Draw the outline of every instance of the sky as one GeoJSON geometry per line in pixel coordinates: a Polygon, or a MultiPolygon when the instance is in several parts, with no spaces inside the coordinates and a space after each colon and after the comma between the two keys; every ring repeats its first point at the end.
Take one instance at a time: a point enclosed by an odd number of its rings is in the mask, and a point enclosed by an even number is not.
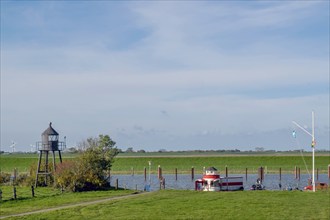
{"type": "Polygon", "coordinates": [[[100,134],[107,134],[124,150],[131,146],[135,150],[157,151],[161,149],[172,150],[211,150],[226,149],[253,150],[257,147],[263,147],[267,150],[310,150],[311,137],[295,126],[291,121],[295,121],[311,132],[311,111],[315,112],[316,149],[329,149],[329,1],[129,1],[23,1],[1,0],[1,150],[11,151],[10,145],[14,140],[17,151],[29,151],[41,138],[41,134],[51,121],[54,129],[60,134],[61,141],[66,135],[67,147],[73,147],[89,137],[96,137],[100,134]],[[297,130],[297,139],[292,138],[292,130],[297,130]]]}

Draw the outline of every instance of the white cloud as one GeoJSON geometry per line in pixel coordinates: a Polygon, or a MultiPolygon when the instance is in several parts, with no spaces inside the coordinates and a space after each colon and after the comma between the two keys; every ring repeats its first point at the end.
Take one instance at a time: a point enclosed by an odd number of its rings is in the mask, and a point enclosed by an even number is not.
{"type": "MultiPolygon", "coordinates": [[[[29,128],[32,123],[34,134],[42,131],[49,120],[53,120],[65,128],[64,133],[72,137],[71,141],[79,141],[86,136],[107,132],[114,132],[120,139],[116,142],[127,144],[125,138],[129,139],[131,144],[146,145],[150,146],[159,139],[172,146],[191,142],[187,141],[201,136],[232,135],[254,133],[259,133],[286,128],[294,117],[301,119],[307,118],[305,114],[313,109],[318,113],[320,127],[328,128],[329,96],[328,91],[314,88],[320,85],[326,89],[325,82],[329,81],[329,57],[305,53],[300,55],[299,47],[305,48],[298,35],[290,36],[284,34],[292,29],[304,27],[304,21],[312,18],[320,2],[259,3],[252,3],[246,5],[226,4],[220,2],[174,3],[162,2],[150,3],[143,2],[128,4],[128,18],[133,18],[116,36],[110,31],[99,30],[86,36],[78,37],[82,32],[76,29],[66,34],[67,25],[63,30],[57,26],[62,43],[57,42],[25,44],[21,40],[7,43],[2,51],[1,92],[1,125],[6,127],[4,132],[5,140],[13,139],[18,127],[29,128]],[[145,33],[141,37],[122,40],[117,36],[135,32],[129,28],[145,33]],[[113,46],[117,41],[123,44],[127,41],[127,46],[121,45],[119,49],[113,46]],[[308,86],[308,91],[301,91],[304,86],[308,86]]],[[[328,42],[320,43],[311,38],[308,49],[313,48],[313,52],[329,47],[328,42]]],[[[38,19],[30,18],[47,31],[47,20],[44,13],[40,13],[38,19]]],[[[80,22],[75,18],[69,22],[73,25],[80,22]]],[[[44,40],[51,36],[45,34],[44,40]]],[[[30,140],[37,137],[24,138],[30,140]]]]}

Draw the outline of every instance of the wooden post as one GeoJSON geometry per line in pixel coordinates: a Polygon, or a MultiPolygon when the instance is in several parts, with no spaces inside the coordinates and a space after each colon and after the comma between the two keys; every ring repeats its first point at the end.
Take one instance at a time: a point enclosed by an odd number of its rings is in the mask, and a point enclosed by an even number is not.
{"type": "MultiPolygon", "coordinates": [[[[175,179],[177,182],[177,168],[175,168],[175,179]]],[[[330,167],[330,166],[329,165],[329,167],[330,167]]]]}
{"type": "Polygon", "coordinates": [[[147,175],[147,171],[145,170],[147,170],[145,166],[144,168],[144,180],[146,183],[147,175]]]}
{"type": "Polygon", "coordinates": [[[279,179],[281,182],[281,168],[279,168],[279,179]]]}
{"type": "Polygon", "coordinates": [[[17,184],[16,183],[17,175],[17,168],[14,168],[13,177],[13,185],[17,184]]]}
{"type": "Polygon", "coordinates": [[[14,185],[13,190],[13,199],[17,200],[15,199],[17,199],[17,195],[16,188],[14,185]]]}
{"type": "Polygon", "coordinates": [[[193,181],[194,179],[194,167],[192,167],[191,170],[191,177],[193,181]]]}
{"type": "Polygon", "coordinates": [[[33,198],[35,196],[34,187],[35,186],[31,185],[31,192],[33,198]]]}
{"type": "Polygon", "coordinates": [[[160,165],[158,165],[158,179],[162,179],[162,167],[161,169],[160,165]]]}
{"type": "Polygon", "coordinates": [[[118,188],[118,178],[116,178],[116,182],[115,187],[116,191],[118,188]]]}
{"type": "Polygon", "coordinates": [[[258,170],[258,177],[261,181],[261,183],[264,179],[264,168],[262,167],[261,166],[258,170]]]}
{"type": "Polygon", "coordinates": [[[109,187],[111,187],[111,169],[108,170],[108,175],[109,187]]]}
{"type": "Polygon", "coordinates": [[[131,175],[134,176],[134,167],[131,167],[131,175]]]}
{"type": "Polygon", "coordinates": [[[248,168],[245,169],[245,174],[246,180],[247,182],[247,180],[248,176],[247,178],[248,174],[248,168]]]}
{"type": "Polygon", "coordinates": [[[297,166],[295,166],[294,173],[295,179],[297,179],[297,166]]]}

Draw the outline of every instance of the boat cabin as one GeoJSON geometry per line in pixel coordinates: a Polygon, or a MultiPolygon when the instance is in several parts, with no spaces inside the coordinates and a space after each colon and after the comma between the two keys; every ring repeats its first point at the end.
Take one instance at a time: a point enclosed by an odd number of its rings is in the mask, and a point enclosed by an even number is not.
{"type": "Polygon", "coordinates": [[[206,191],[227,191],[242,190],[244,189],[243,184],[243,178],[241,177],[220,177],[220,175],[215,167],[210,167],[205,169],[203,175],[202,179],[197,179],[195,182],[195,190],[206,191]]]}

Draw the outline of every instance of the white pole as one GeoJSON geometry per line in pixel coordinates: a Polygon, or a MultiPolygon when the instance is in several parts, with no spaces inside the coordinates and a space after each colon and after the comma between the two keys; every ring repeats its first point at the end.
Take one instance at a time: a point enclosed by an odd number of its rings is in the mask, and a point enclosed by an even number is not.
{"type": "Polygon", "coordinates": [[[151,161],[149,161],[149,191],[151,187],[151,161]]]}
{"type": "Polygon", "coordinates": [[[313,162],[312,167],[312,180],[313,192],[315,192],[315,141],[314,120],[314,111],[312,111],[312,164],[313,162]]]}
{"type": "Polygon", "coordinates": [[[292,121],[295,125],[301,129],[306,133],[312,137],[312,168],[312,182],[313,192],[315,192],[315,143],[315,136],[314,119],[314,111],[312,111],[312,134],[310,133],[305,129],[297,123],[294,121],[292,121]]]}

